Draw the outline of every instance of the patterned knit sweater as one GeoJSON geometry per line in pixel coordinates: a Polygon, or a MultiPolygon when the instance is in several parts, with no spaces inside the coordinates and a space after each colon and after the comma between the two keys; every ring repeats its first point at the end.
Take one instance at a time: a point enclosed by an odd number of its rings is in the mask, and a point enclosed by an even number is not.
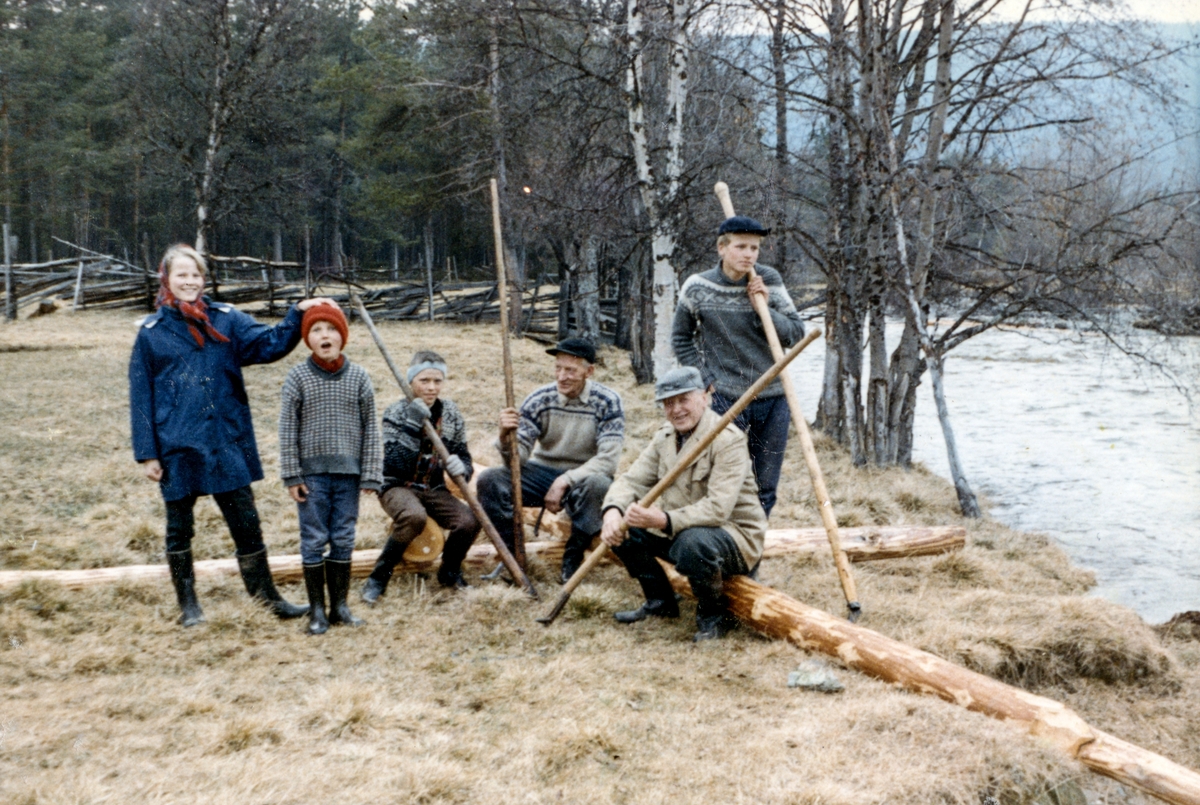
{"type": "MultiPolygon", "coordinates": [[[[591,474],[615,475],[621,454],[624,437],[624,414],[620,394],[588,379],[580,396],[572,399],[560,394],[553,383],[536,389],[521,403],[518,430],[518,443],[521,461],[531,461],[564,471],[571,486],[591,474]]],[[[507,462],[507,443],[498,441],[495,445],[507,462]]]]}
{"type": "MultiPolygon", "coordinates": [[[[719,265],[715,268],[690,276],[681,288],[672,328],[672,346],[679,363],[700,369],[707,383],[713,384],[717,392],[730,399],[738,399],[774,362],[761,322],[750,301],[746,280],[729,280],[719,265]]],[[[770,313],[782,346],[787,349],[804,337],[803,323],[777,270],[758,264],[756,271],[767,287],[770,313]]],[[[777,378],[758,396],[765,398],[783,395],[782,382],[777,378]]]]}
{"type": "Polygon", "coordinates": [[[285,485],[292,486],[303,483],[303,476],[311,474],[347,474],[360,476],[360,488],[378,490],[382,483],[380,438],[376,419],[373,388],[368,374],[362,367],[347,360],[338,371],[329,372],[317,367],[311,358],[290,371],[283,386],[279,425],[280,469],[285,485]]]}
{"type": "MultiPolygon", "coordinates": [[[[407,415],[409,404],[408,400],[401,400],[388,406],[383,415],[384,463],[384,490],[399,486],[413,486],[429,489],[445,486],[444,467],[430,440],[424,436],[423,428],[412,424],[407,415]]],[[[468,450],[465,421],[454,401],[439,399],[430,408],[430,420],[450,453],[459,457],[464,462],[467,481],[473,474],[472,460],[468,450]]]]}

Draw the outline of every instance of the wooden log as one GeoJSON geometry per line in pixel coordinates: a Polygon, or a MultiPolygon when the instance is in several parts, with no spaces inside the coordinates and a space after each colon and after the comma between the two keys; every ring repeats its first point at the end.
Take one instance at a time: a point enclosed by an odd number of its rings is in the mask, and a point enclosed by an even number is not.
{"type": "MultiPolygon", "coordinates": [[[[843,530],[847,553],[853,561],[906,557],[942,553],[963,547],[966,531],[959,526],[882,526],[843,530]]],[[[115,583],[168,579],[167,565],[157,564],[74,570],[0,571],[0,590],[13,589],[28,581],[48,581],[75,590],[115,583]]],[[[771,557],[828,551],[828,545],[822,528],[768,530],[763,556],[771,557]]],[[[405,554],[405,560],[396,566],[396,572],[426,572],[438,567],[440,544],[437,526],[430,519],[425,530],[405,554]]],[[[542,531],[562,538],[535,540],[527,543],[527,555],[552,565],[560,564],[567,532],[546,529],[545,519],[542,531]]],[[[277,555],[269,558],[273,575],[279,583],[302,581],[302,566],[298,555],[277,555]]],[[[198,560],[195,565],[197,578],[235,577],[238,572],[235,559],[198,560]]],[[[477,569],[491,569],[499,559],[493,546],[481,542],[470,549],[464,564],[477,569]]],[[[355,550],[352,560],[352,573],[355,577],[370,575],[379,550],[355,550]]],[[[531,523],[538,510],[525,508],[527,522],[531,523]]]]}
{"type": "MultiPolygon", "coordinates": [[[[765,635],[787,641],[803,649],[826,654],[863,673],[919,693],[934,695],[969,709],[1012,724],[1053,745],[1094,771],[1176,805],[1200,805],[1200,773],[1088,725],[1081,717],[1064,704],[1003,683],[804,604],[744,576],[735,576],[724,584],[731,610],[740,620],[765,635]]],[[[692,594],[686,579],[663,562],[677,592],[692,594]]]]}

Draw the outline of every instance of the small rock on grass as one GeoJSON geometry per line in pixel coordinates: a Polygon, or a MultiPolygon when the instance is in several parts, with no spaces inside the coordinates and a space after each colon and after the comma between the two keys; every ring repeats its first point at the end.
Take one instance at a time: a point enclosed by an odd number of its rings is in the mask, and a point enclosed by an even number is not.
{"type": "Polygon", "coordinates": [[[809,659],[800,664],[796,670],[789,673],[787,682],[788,687],[819,691],[819,692],[834,693],[844,690],[844,686],[826,663],[818,659],[809,659]]]}

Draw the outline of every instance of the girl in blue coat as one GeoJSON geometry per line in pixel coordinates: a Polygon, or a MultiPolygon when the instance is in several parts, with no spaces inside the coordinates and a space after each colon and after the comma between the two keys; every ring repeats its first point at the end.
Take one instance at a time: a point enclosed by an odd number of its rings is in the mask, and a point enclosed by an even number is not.
{"type": "Polygon", "coordinates": [[[212,494],[226,521],[236,546],[239,567],[248,593],[264,602],[281,618],[300,617],[309,609],[284,601],[273,584],[250,483],[263,479],[241,367],[275,361],[290,353],[299,342],[302,311],[331,299],[307,299],[292,307],[282,322],[273,328],[259,323],[246,313],[203,296],[207,267],[203,256],[183,244],[168,250],[160,263],[157,311],[141,322],[129,368],[132,436],[134,455],[149,479],[158,482],[167,508],[166,552],[185,627],[205,622],[195,594],[191,542],[194,531],[193,507],[198,496],[212,494]]]}

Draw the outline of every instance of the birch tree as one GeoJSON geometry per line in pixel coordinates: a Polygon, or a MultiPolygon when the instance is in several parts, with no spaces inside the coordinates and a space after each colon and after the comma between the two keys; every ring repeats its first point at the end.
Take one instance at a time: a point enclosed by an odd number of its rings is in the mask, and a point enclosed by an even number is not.
{"type": "Polygon", "coordinates": [[[274,102],[301,91],[299,66],[316,38],[310,19],[313,6],[303,0],[145,0],[138,19],[138,73],[144,113],[154,124],[148,135],[153,148],[189,180],[193,194],[197,249],[203,253],[208,248],[214,223],[239,206],[264,180],[239,174],[241,135],[248,123],[263,124],[263,116],[280,107],[274,102]]]}

